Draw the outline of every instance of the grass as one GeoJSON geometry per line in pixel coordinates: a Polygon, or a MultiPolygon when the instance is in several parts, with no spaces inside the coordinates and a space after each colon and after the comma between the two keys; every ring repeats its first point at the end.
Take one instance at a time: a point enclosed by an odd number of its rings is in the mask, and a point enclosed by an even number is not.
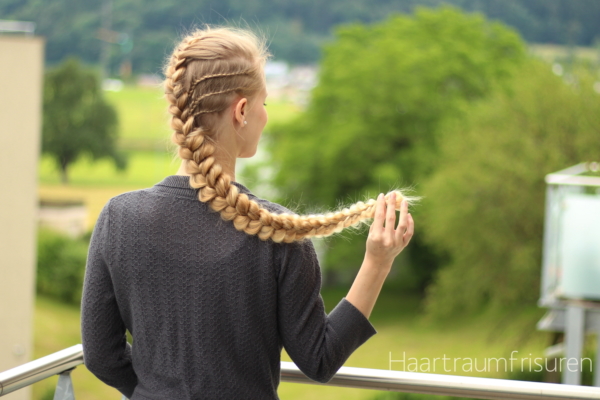
{"type": "Polygon", "coordinates": [[[167,104],[160,88],[151,88],[126,86],[123,90],[116,92],[105,92],[107,100],[114,105],[118,113],[119,121],[120,147],[129,150],[152,150],[164,147],[164,143],[169,137],[170,132],[168,122],[167,104]]]}
{"type": "MultiPolygon", "coordinates": [[[[533,323],[539,317],[540,309],[520,310],[509,314],[485,313],[465,321],[456,321],[442,325],[431,324],[421,318],[419,312],[419,299],[412,296],[389,291],[383,293],[371,319],[378,333],[352,355],[345,365],[366,368],[389,369],[390,351],[393,359],[401,358],[404,351],[407,357],[423,358],[448,357],[472,358],[509,357],[511,351],[518,350],[517,357],[542,356],[543,349],[548,343],[547,334],[536,332],[533,323]]],[[[36,304],[35,335],[35,357],[38,358],[80,342],[79,329],[79,311],[76,307],[64,305],[43,297],[38,297],[36,304]]],[[[377,391],[302,384],[280,383],[279,394],[282,399],[293,400],[323,398],[334,400],[371,399],[376,395],[377,391]]],[[[80,366],[72,373],[76,397],[90,400],[101,399],[119,399],[119,394],[96,379],[84,366],[80,366]]],[[[42,400],[56,383],[56,377],[33,385],[34,400],[42,400]]],[[[344,294],[344,290],[327,290],[323,296],[328,310],[333,308],[344,294]]],[[[507,376],[501,372],[468,374],[459,369],[450,374],[503,378],[507,376]]],[[[399,364],[393,363],[392,370],[402,370],[399,364]]],[[[289,357],[283,353],[282,360],[289,361],[289,357]]],[[[445,373],[440,369],[434,373],[445,373]]]]}
{"type": "MultiPolygon", "coordinates": [[[[167,102],[163,97],[162,88],[154,88],[127,86],[119,92],[106,92],[106,99],[116,107],[119,118],[120,148],[128,150],[163,150],[170,136],[169,122],[169,115],[167,111],[167,102]]],[[[269,118],[269,124],[285,122],[293,118],[300,112],[300,108],[292,103],[273,100],[267,99],[269,118]]]]}
{"type": "MultiPolygon", "coordinates": [[[[176,172],[179,167],[179,161],[174,159],[174,154],[165,150],[156,152],[148,151],[128,151],[128,168],[123,171],[118,171],[112,162],[107,159],[102,159],[94,161],[86,157],[79,159],[69,170],[69,186],[90,187],[107,187],[111,186],[130,187],[146,187],[155,183],[168,175],[176,172]]],[[[40,161],[39,180],[42,185],[61,185],[58,169],[53,159],[48,156],[43,156],[40,161]]]]}

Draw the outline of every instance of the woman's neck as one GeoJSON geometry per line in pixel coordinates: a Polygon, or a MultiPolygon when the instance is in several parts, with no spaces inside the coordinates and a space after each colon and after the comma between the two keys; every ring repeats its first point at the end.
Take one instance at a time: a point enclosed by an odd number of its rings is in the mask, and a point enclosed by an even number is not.
{"type": "MultiPolygon", "coordinates": [[[[238,142],[236,139],[239,134],[232,126],[230,127],[220,129],[219,133],[210,138],[210,142],[212,143],[214,150],[211,156],[214,158],[216,164],[220,165],[222,169],[222,172],[228,174],[232,182],[235,181],[235,173],[237,156],[239,155],[239,149],[238,142]]],[[[187,161],[183,160],[177,174],[178,175],[190,175],[186,170],[186,165],[187,161]]]]}

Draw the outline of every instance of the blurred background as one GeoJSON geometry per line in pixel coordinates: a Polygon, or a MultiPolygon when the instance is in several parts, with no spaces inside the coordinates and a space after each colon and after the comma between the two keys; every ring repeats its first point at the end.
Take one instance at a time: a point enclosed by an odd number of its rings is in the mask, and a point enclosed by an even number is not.
{"type": "MultiPolygon", "coordinates": [[[[79,305],[88,241],[97,216],[108,199],[123,192],[152,186],[180,166],[170,143],[166,102],[161,96],[162,66],[175,43],[187,32],[206,23],[250,28],[266,38],[273,56],[266,68],[269,121],[256,157],[239,163],[237,179],[258,195],[303,213],[328,210],[400,187],[424,199],[412,209],[417,231],[408,249],[398,259],[371,318],[379,333],[349,358],[348,366],[388,369],[390,358],[468,357],[472,358],[507,357],[515,350],[524,357],[545,357],[545,349],[562,341],[561,334],[535,329],[544,312],[539,306],[544,232],[546,175],[583,162],[600,160],[600,0],[331,0],[324,2],[309,0],[105,0],[94,2],[71,0],[0,0],[0,41],[45,39],[43,83],[40,87],[41,133],[35,207],[37,238],[32,360],[79,342],[79,305]]],[[[344,296],[363,259],[366,230],[316,241],[324,274],[323,295],[328,311],[344,296]]],[[[283,399],[434,399],[439,397],[282,383],[279,392],[283,399]]],[[[75,394],[82,399],[119,398],[116,391],[103,385],[81,366],[74,373],[75,394]]],[[[561,374],[523,370],[478,372],[456,369],[451,374],[557,382],[561,374]]],[[[54,379],[33,385],[32,399],[53,399],[54,379]]],[[[593,359],[598,345],[596,335],[585,336],[582,353],[593,359]]],[[[2,53],[0,64],[21,57],[20,52],[2,53]]],[[[1,129],[0,134],[14,143],[15,129],[1,129]]],[[[581,383],[591,385],[593,372],[584,369],[581,383]]]]}

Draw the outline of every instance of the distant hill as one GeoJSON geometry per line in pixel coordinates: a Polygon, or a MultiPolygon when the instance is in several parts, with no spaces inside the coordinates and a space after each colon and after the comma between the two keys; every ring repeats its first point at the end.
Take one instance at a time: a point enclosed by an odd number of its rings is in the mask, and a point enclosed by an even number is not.
{"type": "Polygon", "coordinates": [[[366,23],[383,19],[393,12],[410,13],[417,6],[436,7],[442,4],[450,4],[470,12],[481,12],[491,19],[501,21],[515,28],[528,42],[590,46],[600,42],[600,1],[595,0],[309,0],[104,0],[96,2],[76,0],[0,0],[0,19],[32,21],[37,24],[36,34],[47,37],[46,60],[49,64],[57,63],[69,55],[76,55],[88,63],[99,64],[101,49],[100,37],[114,43],[111,47],[110,61],[113,74],[117,74],[120,68],[133,68],[134,73],[159,73],[165,58],[177,38],[194,25],[199,26],[205,23],[232,24],[258,29],[267,36],[274,57],[293,63],[314,63],[320,58],[320,46],[332,37],[332,29],[335,25],[354,22],[366,23]],[[108,19],[102,17],[110,14],[111,23],[106,25],[108,19]],[[102,31],[103,24],[111,29],[102,31]]]}

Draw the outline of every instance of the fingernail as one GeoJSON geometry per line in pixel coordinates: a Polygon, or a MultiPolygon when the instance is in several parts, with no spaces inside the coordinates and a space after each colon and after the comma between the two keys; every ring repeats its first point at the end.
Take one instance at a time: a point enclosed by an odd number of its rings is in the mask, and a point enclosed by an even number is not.
{"type": "Polygon", "coordinates": [[[378,199],[380,199],[384,197],[384,194],[382,193],[380,193],[378,197],[378,199]]]}

